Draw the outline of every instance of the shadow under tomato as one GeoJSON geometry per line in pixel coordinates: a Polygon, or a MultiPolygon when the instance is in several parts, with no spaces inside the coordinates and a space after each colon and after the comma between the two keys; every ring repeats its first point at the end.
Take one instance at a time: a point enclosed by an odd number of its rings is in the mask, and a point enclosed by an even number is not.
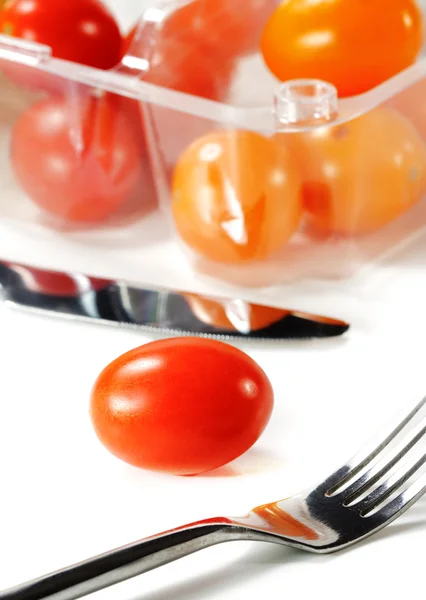
{"type": "Polygon", "coordinates": [[[232,466],[228,465],[223,466],[200,474],[189,475],[185,475],[184,477],[211,478],[221,478],[234,477],[240,475],[232,466]]]}
{"type": "Polygon", "coordinates": [[[230,463],[217,469],[200,474],[196,477],[216,478],[227,477],[235,477],[251,475],[274,471],[283,468],[284,464],[282,459],[272,452],[259,448],[253,447],[245,453],[230,463]]]}

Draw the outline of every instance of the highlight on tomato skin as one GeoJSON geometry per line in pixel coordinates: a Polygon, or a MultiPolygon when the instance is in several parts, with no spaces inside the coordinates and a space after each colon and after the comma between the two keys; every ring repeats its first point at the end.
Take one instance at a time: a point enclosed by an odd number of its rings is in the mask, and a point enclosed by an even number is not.
{"type": "Polygon", "coordinates": [[[302,214],[301,199],[301,184],[298,165],[289,151],[274,140],[249,131],[239,130],[216,131],[198,138],[182,154],[175,168],[172,186],[172,211],[177,231],[187,246],[201,256],[215,262],[238,263],[266,258],[285,245],[298,228],[302,214]]]}
{"type": "Polygon", "coordinates": [[[311,223],[320,232],[346,235],[362,235],[376,231],[392,222],[419,202],[426,189],[426,145],[408,120],[396,111],[386,107],[379,107],[353,120],[337,126],[325,126],[311,132],[291,134],[278,134],[275,139],[290,148],[298,160],[301,170],[303,204],[311,223]]]}
{"type": "Polygon", "coordinates": [[[272,414],[274,398],[271,384],[266,374],[254,360],[237,348],[215,340],[188,337],[159,340],[134,349],[112,361],[98,376],[91,394],[90,411],[93,427],[101,443],[115,456],[136,467],[180,475],[195,475],[223,466],[247,451],[258,439],[264,430],[272,414]]]}
{"type": "Polygon", "coordinates": [[[416,0],[368,0],[364,3],[357,0],[331,0],[316,2],[309,0],[286,0],[281,3],[267,22],[262,35],[261,50],[265,63],[273,74],[281,81],[305,78],[316,78],[333,84],[338,89],[339,97],[354,96],[372,89],[413,64],[420,52],[424,41],[423,17],[416,0]]]}

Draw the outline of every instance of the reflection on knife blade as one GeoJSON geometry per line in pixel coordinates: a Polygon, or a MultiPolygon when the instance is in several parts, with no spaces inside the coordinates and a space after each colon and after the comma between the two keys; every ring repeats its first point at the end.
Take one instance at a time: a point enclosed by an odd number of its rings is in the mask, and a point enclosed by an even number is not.
{"type": "Polygon", "coordinates": [[[179,293],[174,291],[146,289],[120,281],[105,280],[84,275],[42,270],[25,265],[0,262],[0,284],[4,301],[17,307],[44,312],[61,317],[75,318],[126,326],[133,326],[167,335],[194,335],[228,339],[237,338],[270,340],[320,338],[340,336],[348,330],[349,324],[337,320],[250,303],[234,298],[213,298],[191,293],[179,293]]]}

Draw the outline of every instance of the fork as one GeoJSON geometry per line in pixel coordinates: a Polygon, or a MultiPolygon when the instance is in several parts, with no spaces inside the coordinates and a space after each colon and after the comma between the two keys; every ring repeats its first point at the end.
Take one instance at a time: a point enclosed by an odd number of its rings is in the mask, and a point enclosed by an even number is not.
{"type": "Polygon", "coordinates": [[[375,533],[390,523],[417,501],[426,492],[426,473],[420,470],[426,460],[426,453],[421,443],[426,439],[425,397],[399,424],[391,434],[359,452],[355,457],[333,473],[318,485],[305,492],[280,501],[255,508],[246,517],[238,518],[219,517],[189,524],[114,550],[16,587],[0,592],[0,600],[73,600],[128,579],[213,545],[234,540],[273,542],[315,553],[331,553],[349,546],[375,533]]]}

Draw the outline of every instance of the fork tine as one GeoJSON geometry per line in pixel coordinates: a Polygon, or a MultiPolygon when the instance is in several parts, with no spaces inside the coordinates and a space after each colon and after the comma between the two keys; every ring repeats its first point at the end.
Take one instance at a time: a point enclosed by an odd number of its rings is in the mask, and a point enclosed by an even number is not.
{"type": "Polygon", "coordinates": [[[343,492],[344,498],[343,504],[346,506],[350,505],[371,488],[408,454],[424,437],[426,433],[426,416],[417,426],[404,437],[402,442],[391,451],[384,454],[383,459],[385,463],[380,460],[343,492]]]}
{"type": "Polygon", "coordinates": [[[419,459],[418,455],[407,462],[387,480],[362,500],[354,505],[360,512],[361,516],[366,516],[383,503],[393,494],[399,490],[403,491],[403,486],[426,462],[426,452],[419,459]]]}
{"type": "Polygon", "coordinates": [[[426,472],[425,472],[403,490],[398,496],[382,506],[378,510],[371,515],[373,509],[363,514],[362,516],[367,519],[372,518],[383,524],[387,524],[393,521],[412,506],[419,498],[425,494],[426,490],[426,472]]]}
{"type": "Polygon", "coordinates": [[[377,440],[368,447],[358,453],[347,463],[347,467],[339,469],[336,473],[338,479],[329,487],[325,493],[326,496],[332,496],[339,493],[344,486],[352,479],[356,477],[364,468],[374,461],[374,459],[380,455],[383,450],[390,446],[397,436],[411,423],[426,404],[426,395],[408,414],[386,438],[377,443],[377,440]]]}

